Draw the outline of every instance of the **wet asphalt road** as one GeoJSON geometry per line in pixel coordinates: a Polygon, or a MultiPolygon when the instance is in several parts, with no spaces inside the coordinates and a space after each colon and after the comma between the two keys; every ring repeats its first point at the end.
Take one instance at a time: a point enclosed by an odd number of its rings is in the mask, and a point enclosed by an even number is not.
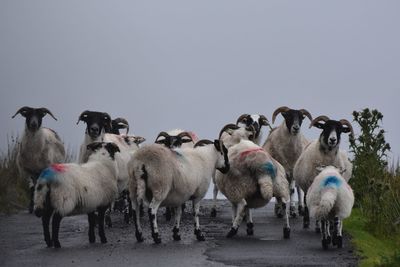
{"type": "Polygon", "coordinates": [[[177,242],[172,239],[173,222],[166,222],[161,209],[158,221],[162,240],[162,244],[158,245],[153,244],[150,234],[147,218],[143,218],[144,236],[146,240],[142,243],[136,243],[133,225],[126,225],[123,221],[123,217],[118,212],[112,213],[113,227],[106,229],[108,244],[100,244],[98,236],[95,244],[89,244],[87,232],[88,228],[87,216],[77,216],[65,218],[61,221],[60,235],[61,249],[46,248],[43,238],[41,220],[25,212],[9,216],[0,214],[0,266],[133,266],[357,266],[357,259],[353,254],[349,239],[345,237],[342,249],[331,248],[327,251],[322,250],[320,236],[311,229],[307,230],[302,229],[302,219],[298,218],[291,220],[291,236],[290,240],[283,239],[283,220],[273,217],[273,203],[254,212],[254,236],[247,236],[245,222],[241,227],[237,236],[232,239],[226,239],[225,236],[230,229],[231,215],[230,204],[225,200],[220,200],[217,218],[209,218],[211,201],[205,200],[202,205],[200,222],[206,237],[205,243],[196,241],[193,231],[193,223],[192,216],[188,213],[184,214],[181,229],[182,240],[177,242]]]}

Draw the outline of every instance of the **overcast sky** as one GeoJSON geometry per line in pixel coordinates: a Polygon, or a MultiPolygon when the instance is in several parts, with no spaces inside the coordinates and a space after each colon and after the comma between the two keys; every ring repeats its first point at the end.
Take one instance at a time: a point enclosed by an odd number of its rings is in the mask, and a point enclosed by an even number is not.
{"type": "MultiPolygon", "coordinates": [[[[76,125],[79,114],[86,109],[109,112],[112,117],[123,116],[131,123],[132,133],[143,136],[152,142],[159,131],[178,127],[194,131],[202,138],[215,138],[223,125],[234,121],[241,113],[261,113],[271,120],[272,112],[282,104],[294,108],[307,108],[313,116],[326,115],[334,119],[352,119],[351,112],[366,107],[379,109],[385,115],[383,123],[395,158],[399,156],[400,44],[400,1],[247,1],[225,0],[177,1],[173,0],[141,1],[30,1],[1,0],[0,6],[0,149],[6,148],[7,135],[22,133],[24,125],[22,117],[10,118],[21,106],[48,107],[59,120],[55,122],[47,116],[42,125],[55,129],[69,147],[77,151],[84,134],[85,124],[76,125]]],[[[318,128],[308,129],[309,120],[302,131],[309,138],[316,138],[319,134],[318,128]]],[[[343,143],[342,148],[347,149],[347,143],[343,143]]],[[[283,121],[280,116],[276,123],[283,121]]]]}

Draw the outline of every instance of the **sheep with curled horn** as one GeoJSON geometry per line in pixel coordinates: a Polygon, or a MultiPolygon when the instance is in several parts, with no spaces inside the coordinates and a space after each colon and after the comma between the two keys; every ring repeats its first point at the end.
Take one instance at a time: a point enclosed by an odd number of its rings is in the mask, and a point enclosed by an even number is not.
{"type": "Polygon", "coordinates": [[[29,212],[32,213],[33,209],[34,187],[39,176],[42,170],[55,163],[63,163],[65,160],[65,150],[64,145],[57,133],[53,130],[48,128],[42,127],[42,119],[48,114],[55,120],[57,120],[55,116],[46,108],[34,108],[26,106],[19,109],[12,117],[13,119],[19,114],[25,118],[25,128],[18,147],[16,162],[19,174],[28,180],[30,191],[30,197],[29,212]]]}
{"type": "MultiPolygon", "coordinates": [[[[228,173],[224,174],[220,172],[216,172],[215,180],[218,187],[231,203],[233,208],[232,221],[232,227],[227,236],[229,238],[235,236],[246,213],[247,225],[247,235],[253,235],[254,226],[252,218],[251,209],[265,206],[271,199],[273,195],[283,199],[285,206],[289,199],[289,192],[288,181],[286,180],[284,168],[263,149],[251,141],[257,133],[251,125],[247,129],[233,125],[226,125],[223,129],[220,134],[221,139],[228,144],[228,156],[231,167],[228,173]]],[[[288,210],[286,210],[285,222],[283,229],[283,234],[284,238],[290,238],[290,230],[288,210]]]]}
{"type": "MultiPolygon", "coordinates": [[[[347,181],[351,178],[352,170],[352,164],[348,158],[347,153],[339,148],[342,133],[349,133],[352,138],[354,135],[353,129],[350,122],[344,119],[338,121],[329,119],[329,117],[322,115],[312,120],[310,127],[315,127],[321,129],[322,131],[319,138],[313,141],[308,145],[300,156],[295,165],[293,172],[293,177],[296,182],[304,192],[307,192],[314,179],[318,174],[317,169],[318,166],[335,166],[336,168],[344,170],[342,176],[347,181]]],[[[310,223],[309,214],[306,202],[303,220],[303,227],[308,228],[310,223]]],[[[316,231],[319,232],[320,228],[319,221],[316,221],[316,231]]],[[[306,200],[306,193],[304,198],[306,200]]]]}
{"type": "MultiPolygon", "coordinates": [[[[293,169],[296,162],[305,148],[310,143],[301,132],[301,126],[303,121],[306,117],[312,122],[312,115],[305,109],[296,110],[285,106],[281,106],[275,110],[272,116],[272,123],[275,123],[276,118],[280,114],[283,116],[284,120],[281,125],[272,129],[263,146],[264,149],[275,159],[282,164],[286,171],[286,176],[290,185],[290,189],[291,193],[290,198],[290,214],[293,218],[297,216],[295,209],[294,194],[296,186],[298,197],[298,211],[301,216],[303,213],[303,198],[304,194],[298,186],[297,187],[293,178],[293,169]]],[[[279,217],[283,217],[283,212],[281,202],[278,198],[275,207],[275,214],[279,217]]]]}
{"type": "Polygon", "coordinates": [[[138,203],[142,200],[149,205],[149,217],[153,239],[155,243],[160,243],[161,241],[157,223],[157,214],[159,207],[164,206],[175,207],[175,223],[173,231],[173,239],[177,241],[181,239],[179,232],[180,227],[181,209],[181,205],[189,200],[193,200],[195,228],[194,233],[198,241],[204,241],[205,238],[200,229],[199,220],[199,216],[200,200],[203,199],[208,189],[212,174],[216,168],[224,172],[229,171],[229,161],[227,157],[227,150],[220,140],[216,140],[213,142],[203,142],[194,148],[178,148],[172,149],[161,144],[150,144],[139,149],[130,162],[130,172],[131,177],[129,186],[134,212],[136,219],[135,223],[136,231],[135,235],[138,242],[142,242],[143,238],[140,217],[137,212],[138,203]]]}
{"type": "MultiPolygon", "coordinates": [[[[198,140],[197,135],[192,132],[185,131],[180,129],[174,129],[167,132],[163,131],[159,133],[155,141],[155,143],[163,145],[171,149],[178,148],[193,148],[195,144],[198,140]]],[[[165,217],[167,221],[171,220],[174,210],[170,207],[166,207],[165,217]]],[[[186,208],[185,202],[182,206],[182,213],[186,208]]]]}

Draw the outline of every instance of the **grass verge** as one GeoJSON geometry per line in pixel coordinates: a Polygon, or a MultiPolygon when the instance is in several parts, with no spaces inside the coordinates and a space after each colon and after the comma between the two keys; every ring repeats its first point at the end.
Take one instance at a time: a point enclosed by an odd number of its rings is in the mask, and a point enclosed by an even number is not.
{"type": "Polygon", "coordinates": [[[376,237],[369,232],[366,226],[368,221],[362,216],[360,209],[353,209],[351,217],[344,220],[344,228],[352,237],[352,242],[360,259],[359,266],[362,267],[385,266],[400,266],[400,259],[399,254],[395,255],[396,250],[399,251],[400,247],[400,235],[389,237],[376,237]]]}

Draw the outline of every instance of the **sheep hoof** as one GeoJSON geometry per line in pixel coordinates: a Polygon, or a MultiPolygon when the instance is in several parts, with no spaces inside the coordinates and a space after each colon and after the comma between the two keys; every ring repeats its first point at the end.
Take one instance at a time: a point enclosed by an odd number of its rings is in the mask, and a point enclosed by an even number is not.
{"type": "Polygon", "coordinates": [[[95,243],[95,235],[89,235],[89,242],[91,243],[95,243]]]}
{"type": "Polygon", "coordinates": [[[254,224],[252,223],[247,223],[247,235],[249,236],[253,236],[254,234],[254,229],[253,231],[254,224]]]}
{"type": "Polygon", "coordinates": [[[142,241],[143,243],[144,239],[142,235],[142,232],[136,231],[135,234],[137,242],[141,243],[142,241]]]}
{"type": "Polygon", "coordinates": [[[229,232],[226,237],[229,238],[231,238],[237,234],[238,229],[236,229],[232,227],[230,231],[229,232]]]}
{"type": "Polygon", "coordinates": [[[160,244],[161,242],[161,238],[159,237],[159,233],[153,233],[152,235],[154,243],[156,244],[160,244]]]}
{"type": "Polygon", "coordinates": [[[195,234],[198,241],[205,241],[205,238],[200,229],[195,229],[195,234]]]}
{"type": "Polygon", "coordinates": [[[315,230],[316,233],[319,234],[321,233],[321,228],[320,227],[316,227],[315,230]]]}
{"type": "Polygon", "coordinates": [[[50,247],[48,248],[53,247],[53,243],[52,240],[45,240],[45,241],[47,245],[47,247],[50,247]]]}
{"type": "Polygon", "coordinates": [[[336,244],[338,248],[342,248],[343,247],[342,236],[337,236],[336,240],[336,244]]]}
{"type": "Polygon", "coordinates": [[[214,208],[212,208],[211,213],[211,217],[215,218],[217,213],[216,209],[214,208]]]}
{"type": "Polygon", "coordinates": [[[60,242],[57,240],[55,240],[54,243],[54,248],[61,248],[60,242]]]}
{"type": "Polygon", "coordinates": [[[327,239],[323,239],[322,242],[322,246],[325,251],[326,249],[327,251],[328,247],[329,244],[327,239]]]}
{"type": "Polygon", "coordinates": [[[181,237],[179,233],[179,229],[176,227],[174,227],[173,230],[173,239],[176,241],[180,241],[181,239],[181,237]]]}
{"type": "Polygon", "coordinates": [[[289,227],[284,227],[283,229],[283,233],[284,239],[289,239],[290,237],[290,233],[291,231],[289,227]]]}

